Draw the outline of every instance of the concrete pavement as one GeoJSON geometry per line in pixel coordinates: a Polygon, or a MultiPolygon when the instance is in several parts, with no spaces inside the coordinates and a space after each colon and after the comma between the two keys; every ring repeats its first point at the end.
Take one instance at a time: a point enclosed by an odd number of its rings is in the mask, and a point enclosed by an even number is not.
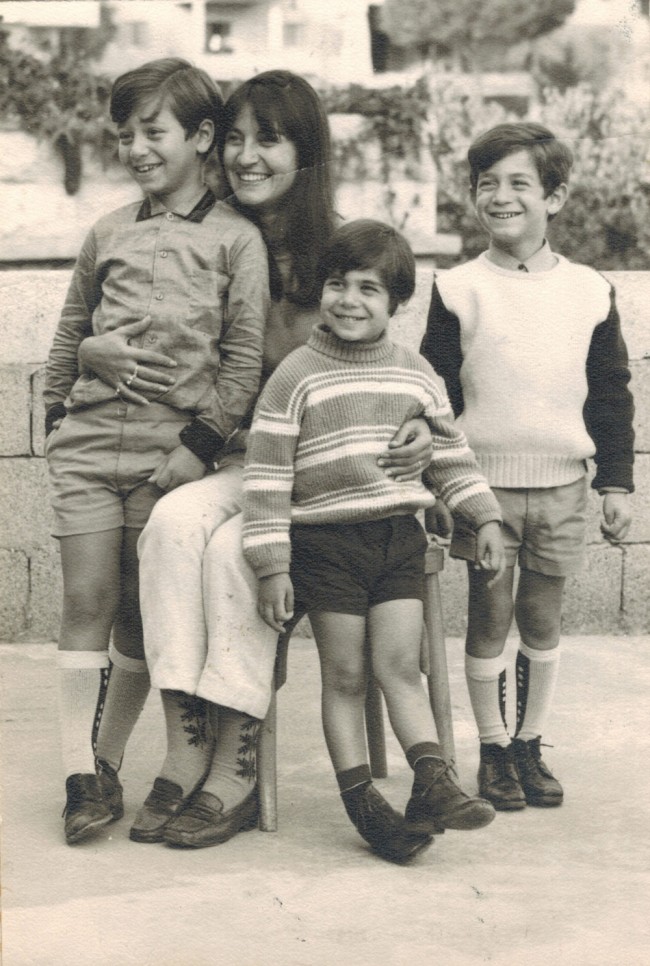
{"type": "MultiPolygon", "coordinates": [[[[395,867],[371,855],[348,821],[339,802],[320,727],[318,665],[312,640],[295,639],[289,657],[289,680],[279,699],[280,830],[276,833],[247,832],[218,847],[193,852],[129,842],[129,824],[147,792],[163,754],[162,718],[157,693],[152,693],[128,748],[123,770],[126,816],[89,843],[70,848],[63,843],[62,827],[63,788],[57,738],[54,645],[1,645],[3,806],[2,858],[4,966],[422,966],[473,966],[477,964],[544,966],[646,966],[650,958],[647,908],[650,896],[648,691],[650,683],[650,637],[571,637],[564,641],[559,688],[544,755],[566,789],[562,808],[499,815],[490,827],[476,832],[447,832],[409,868],[395,867]]],[[[465,788],[474,790],[478,750],[463,677],[462,641],[448,640],[459,772],[465,788]]],[[[396,807],[403,807],[410,789],[410,774],[392,737],[388,745],[390,778],[377,784],[396,807]]]]}

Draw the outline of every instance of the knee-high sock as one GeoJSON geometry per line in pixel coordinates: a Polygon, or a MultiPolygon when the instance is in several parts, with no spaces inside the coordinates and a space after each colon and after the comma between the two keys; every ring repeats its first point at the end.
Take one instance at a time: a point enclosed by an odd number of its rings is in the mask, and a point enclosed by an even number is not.
{"type": "Polygon", "coordinates": [[[190,794],[206,774],[212,758],[213,740],[208,718],[207,703],[204,699],[178,691],[162,690],[161,696],[166,725],[167,751],[159,776],[180,785],[185,796],[190,794]]]}
{"type": "Polygon", "coordinates": [[[141,712],[150,689],[149,675],[145,660],[132,659],[121,654],[111,645],[109,655],[112,664],[96,739],[96,757],[105,761],[116,770],[120,768],[125,748],[141,712]]]}
{"type": "Polygon", "coordinates": [[[92,651],[71,651],[59,650],[57,654],[58,678],[58,696],[63,762],[66,777],[79,773],[86,774],[95,773],[95,760],[92,739],[103,669],[108,668],[108,653],[92,651]]]}
{"type": "Polygon", "coordinates": [[[246,714],[230,708],[209,704],[209,713],[213,732],[217,735],[212,766],[203,788],[207,791],[219,797],[224,805],[224,811],[228,811],[240,803],[252,790],[256,781],[256,760],[257,738],[261,721],[246,714]]]}
{"type": "Polygon", "coordinates": [[[520,642],[516,660],[517,690],[517,719],[516,738],[527,741],[542,735],[547,720],[555,690],[559,666],[560,651],[558,647],[548,650],[533,649],[520,642]]]}
{"type": "Polygon", "coordinates": [[[465,670],[469,694],[481,742],[486,744],[493,743],[506,747],[510,744],[505,715],[505,698],[506,680],[505,661],[503,655],[493,658],[479,658],[465,654],[465,670]]]}

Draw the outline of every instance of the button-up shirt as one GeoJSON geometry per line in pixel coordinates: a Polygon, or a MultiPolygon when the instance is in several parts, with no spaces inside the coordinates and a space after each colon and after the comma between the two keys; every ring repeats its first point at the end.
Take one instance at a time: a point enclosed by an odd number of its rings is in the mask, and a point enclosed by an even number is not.
{"type": "Polygon", "coordinates": [[[131,344],[166,354],[176,361],[174,386],[161,388],[156,400],[196,417],[187,445],[205,459],[216,454],[249,409],[257,393],[261,374],[264,330],[269,305],[267,251],[258,229],[228,205],[207,192],[187,216],[172,212],[153,199],[128,205],[100,219],[87,236],[76,264],[46,368],[45,408],[64,402],[67,412],[102,403],[115,396],[115,390],[91,373],[80,373],[77,354],[81,341],[89,335],[100,335],[150,315],[151,326],[131,344]]]}

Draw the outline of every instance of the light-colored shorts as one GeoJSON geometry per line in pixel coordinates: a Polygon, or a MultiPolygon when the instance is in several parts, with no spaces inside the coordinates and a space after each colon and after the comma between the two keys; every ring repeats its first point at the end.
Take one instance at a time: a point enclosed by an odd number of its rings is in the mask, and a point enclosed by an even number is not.
{"type": "MultiPolygon", "coordinates": [[[[511,567],[518,563],[520,568],[551,576],[567,576],[580,570],[583,566],[586,544],[587,479],[582,477],[573,483],[547,488],[513,489],[492,488],[503,513],[502,534],[506,551],[507,565],[511,567]]],[[[463,521],[456,521],[450,551],[450,556],[471,561],[476,560],[476,533],[463,521]]]]}
{"type": "Polygon", "coordinates": [[[48,462],[51,502],[54,514],[53,536],[57,537],[96,532],[123,527],[142,529],[156,503],[165,493],[147,480],[167,454],[180,444],[179,433],[189,421],[189,415],[159,403],[137,406],[117,399],[66,415],[58,429],[53,430],[46,439],[45,454],[48,462]]]}

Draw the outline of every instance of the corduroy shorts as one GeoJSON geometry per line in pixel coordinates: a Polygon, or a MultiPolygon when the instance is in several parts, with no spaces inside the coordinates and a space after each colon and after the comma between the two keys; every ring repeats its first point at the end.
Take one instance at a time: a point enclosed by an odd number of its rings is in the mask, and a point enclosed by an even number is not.
{"type": "MultiPolygon", "coordinates": [[[[519,564],[520,568],[551,576],[567,576],[580,570],[584,563],[586,541],[587,481],[585,476],[571,483],[549,488],[515,489],[492,488],[501,508],[503,517],[502,533],[508,566],[519,564]]],[[[476,534],[462,521],[456,521],[450,551],[451,556],[471,561],[476,560],[476,534]]]]}
{"type": "Polygon", "coordinates": [[[122,527],[143,528],[156,503],[165,493],[147,480],[169,452],[180,444],[179,433],[189,420],[189,415],[159,403],[137,406],[117,399],[66,415],[60,426],[48,435],[45,448],[48,465],[51,500],[54,517],[53,535],[57,537],[102,531],[122,527]]]}
{"type": "Polygon", "coordinates": [[[296,610],[335,612],[363,616],[375,605],[397,599],[424,599],[424,556],[427,544],[425,534],[418,520],[413,515],[397,515],[388,518],[351,524],[295,525],[291,527],[292,562],[290,574],[294,588],[296,610]]]}

